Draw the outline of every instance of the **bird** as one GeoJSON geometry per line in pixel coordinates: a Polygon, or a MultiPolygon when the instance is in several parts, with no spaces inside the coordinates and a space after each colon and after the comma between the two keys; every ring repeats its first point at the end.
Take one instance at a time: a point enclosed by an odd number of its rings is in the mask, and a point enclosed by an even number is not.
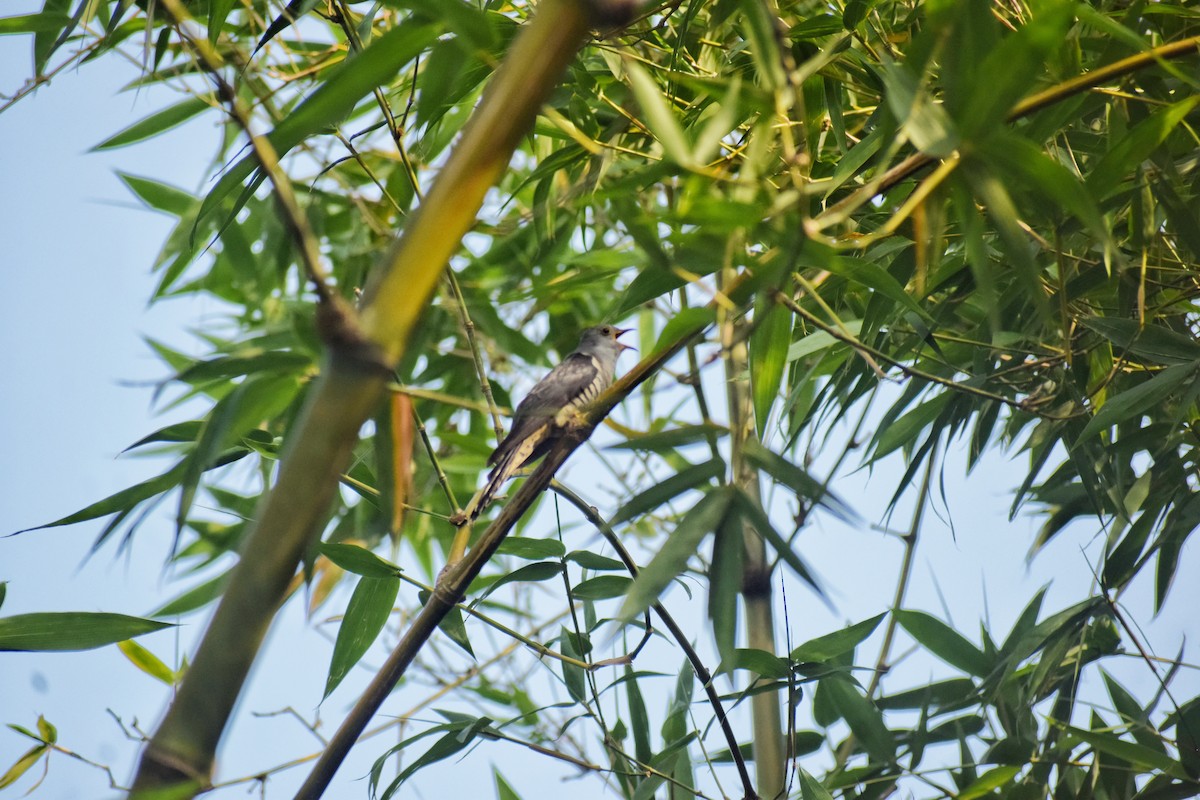
{"type": "Polygon", "coordinates": [[[631,330],[608,325],[600,325],[583,330],[578,346],[536,384],[517,406],[510,431],[489,456],[487,464],[492,467],[488,480],[468,513],[469,519],[475,519],[492,500],[502,485],[521,468],[545,454],[577,413],[593,401],[614,382],[618,357],[625,349],[634,349],[617,338],[631,330]]]}

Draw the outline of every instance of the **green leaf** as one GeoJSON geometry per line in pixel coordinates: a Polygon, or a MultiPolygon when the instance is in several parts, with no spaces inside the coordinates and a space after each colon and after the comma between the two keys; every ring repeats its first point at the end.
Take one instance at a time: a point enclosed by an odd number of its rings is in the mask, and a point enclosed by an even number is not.
{"type": "Polygon", "coordinates": [[[743,452],[747,462],[766,472],[779,482],[791,489],[799,500],[815,502],[843,521],[854,522],[859,519],[857,513],[818,481],[801,468],[755,441],[746,441],[743,452]]]}
{"type": "Polygon", "coordinates": [[[441,21],[455,34],[461,47],[472,48],[491,54],[498,41],[492,23],[495,17],[470,3],[462,0],[396,0],[396,5],[409,8],[421,13],[423,17],[432,21],[441,21]]]}
{"type": "Polygon", "coordinates": [[[497,553],[504,555],[511,555],[528,560],[541,560],[555,558],[564,558],[565,548],[561,542],[555,539],[539,539],[523,537],[509,536],[499,546],[497,553]]]}
{"type": "Polygon", "coordinates": [[[497,800],[523,800],[520,796],[511,786],[496,768],[493,766],[493,773],[496,790],[496,794],[497,800]]]}
{"type": "Polygon", "coordinates": [[[943,392],[908,411],[890,424],[877,431],[872,458],[878,460],[899,448],[914,445],[920,433],[934,423],[952,398],[952,392],[943,392]]]}
{"type": "Polygon", "coordinates": [[[761,315],[751,335],[749,343],[749,362],[753,402],[759,438],[764,440],[771,409],[779,393],[788,357],[788,349],[791,343],[793,319],[791,311],[780,305],[763,302],[756,313],[761,315]]]}
{"type": "Polygon", "coordinates": [[[876,262],[861,258],[839,255],[829,247],[812,242],[806,242],[797,263],[802,266],[824,269],[853,283],[866,287],[898,304],[929,324],[933,322],[928,312],[913,299],[898,280],[876,262]]]}
{"type": "Polygon", "coordinates": [[[203,424],[201,420],[191,420],[166,426],[138,440],[120,452],[125,453],[150,443],[165,442],[175,443],[195,441],[199,434],[203,424]]]}
{"type": "Polygon", "coordinates": [[[592,601],[608,599],[624,595],[632,583],[632,579],[626,576],[610,575],[602,575],[583,581],[572,588],[572,595],[578,600],[588,600],[592,601]]]}
{"type": "Polygon", "coordinates": [[[296,22],[318,5],[321,0],[290,0],[284,9],[271,23],[259,39],[254,49],[254,54],[278,34],[296,22]]]}
{"type": "Polygon", "coordinates": [[[39,16],[46,20],[54,20],[65,16],[65,21],[61,26],[35,31],[33,46],[34,73],[38,76],[42,75],[51,56],[67,41],[82,17],[89,4],[84,2],[79,3],[74,14],[67,16],[70,6],[71,0],[46,0],[42,12],[39,16]]]}
{"type": "Polygon", "coordinates": [[[70,17],[64,14],[50,13],[40,13],[34,14],[20,15],[0,18],[0,35],[51,32],[61,31],[70,21],[70,17]]]}
{"type": "Polygon", "coordinates": [[[640,571],[630,588],[616,620],[622,625],[639,616],[656,601],[661,593],[686,569],[687,563],[698,549],[703,539],[719,525],[729,508],[733,496],[728,490],[718,489],[707,494],[686,514],[649,564],[640,571]]]}
{"type": "Polygon", "coordinates": [[[1117,735],[1098,731],[1089,731],[1069,726],[1061,726],[1070,736],[1089,745],[1099,752],[1106,753],[1127,762],[1140,770],[1155,770],[1163,772],[1181,780],[1188,778],[1179,761],[1165,754],[1142,745],[1120,739],[1117,735]]]}
{"type": "Polygon", "coordinates": [[[89,650],[174,626],[168,623],[137,617],[101,612],[42,612],[0,618],[0,651],[29,651],[48,652],[89,650]]]}
{"type": "Polygon", "coordinates": [[[391,578],[396,576],[402,571],[399,567],[358,544],[319,542],[318,551],[335,564],[345,570],[364,577],[381,578],[391,578]]]}
{"type": "Polygon", "coordinates": [[[746,648],[737,648],[733,654],[732,663],[728,664],[722,663],[722,670],[733,669],[741,669],[750,671],[762,677],[775,680],[780,680],[788,677],[791,672],[787,661],[772,653],[763,650],[746,648]]]}
{"type": "Polygon", "coordinates": [[[560,576],[563,571],[563,565],[559,562],[538,562],[523,566],[514,571],[501,576],[489,585],[473,603],[477,603],[490,595],[501,586],[515,582],[539,582],[560,576]]]}
{"type": "Polygon", "coordinates": [[[744,526],[738,514],[727,514],[715,530],[713,549],[709,570],[708,614],[720,659],[724,662],[730,659],[736,647],[738,617],[738,600],[745,578],[744,564],[745,546],[744,526]]]}
{"type": "Polygon", "coordinates": [[[621,561],[598,554],[591,551],[573,551],[566,556],[566,560],[577,564],[586,569],[601,571],[618,571],[625,570],[625,566],[621,561]]]}
{"type": "Polygon", "coordinates": [[[922,687],[881,697],[875,702],[880,709],[918,709],[929,707],[955,706],[973,695],[976,690],[974,682],[968,678],[955,678],[929,684],[922,687]]]}
{"type": "Polygon", "coordinates": [[[92,148],[93,152],[118,148],[148,139],[182,124],[207,110],[213,108],[216,102],[211,95],[201,97],[190,97],[155,113],[139,121],[106,139],[92,148]]]}
{"type": "Polygon", "coordinates": [[[1076,445],[1120,423],[1133,419],[1154,407],[1163,404],[1185,382],[1195,379],[1197,368],[1196,364],[1179,364],[1163,370],[1153,377],[1130,389],[1117,393],[1109,398],[1081,431],[1076,441],[1076,445]]]}
{"type": "Polygon", "coordinates": [[[640,63],[631,59],[624,59],[623,64],[630,86],[644,115],[646,125],[661,144],[665,155],[676,163],[688,169],[694,169],[699,166],[679,121],[654,80],[640,63]]]}
{"type": "Polygon", "coordinates": [[[792,27],[788,32],[788,38],[795,40],[815,39],[844,32],[843,20],[834,14],[822,13],[804,19],[792,27]]]}
{"type": "Polygon", "coordinates": [[[1096,239],[1107,248],[1111,247],[1112,236],[1097,203],[1077,174],[1046,154],[1042,149],[1024,137],[1006,132],[992,133],[977,151],[985,155],[993,169],[1020,180],[1044,196],[1053,204],[1075,215],[1086,225],[1096,239]]]}
{"type": "Polygon", "coordinates": [[[724,474],[726,466],[721,458],[714,458],[700,464],[687,467],[661,482],[638,494],[623,503],[610,521],[610,525],[614,527],[630,519],[634,519],[654,510],[686,491],[708,485],[710,481],[724,474]]]}
{"type": "Polygon", "coordinates": [[[1192,781],[1200,781],[1200,701],[1194,699],[1184,704],[1176,718],[1176,744],[1179,753],[1180,763],[1184,771],[1192,781]]]}
{"type": "Polygon", "coordinates": [[[1084,317],[1079,320],[1082,324],[1110,341],[1117,350],[1166,365],[1193,364],[1200,362],[1200,345],[1190,336],[1159,325],[1150,324],[1142,325],[1137,320],[1113,317],[1084,317]]]}
{"type": "Polygon", "coordinates": [[[648,716],[643,698],[632,665],[626,664],[625,669],[625,683],[629,708],[629,727],[634,739],[634,753],[638,761],[642,763],[649,763],[653,755],[650,742],[650,729],[648,716]]]}
{"type": "Polygon", "coordinates": [[[821,679],[820,686],[828,695],[838,714],[843,718],[874,760],[889,763],[895,759],[895,743],[892,735],[884,723],[882,715],[870,700],[860,690],[850,678],[838,673],[821,679]]]}
{"type": "Polygon", "coordinates": [[[400,584],[399,578],[393,577],[360,577],[350,600],[336,637],[323,698],[329,697],[346,675],[359,661],[374,642],[386,623],[394,606],[400,584]]]}
{"type": "MultiPolygon", "coordinates": [[[[471,657],[475,659],[475,654],[471,645],[461,610],[457,605],[449,609],[438,625],[440,630],[471,657]]],[[[422,592],[422,603],[427,602],[426,593],[422,592]]]]}
{"type": "Polygon", "coordinates": [[[210,45],[216,46],[228,15],[233,8],[235,0],[209,0],[207,27],[207,34],[210,45]]]}
{"type": "Polygon", "coordinates": [[[932,653],[949,664],[969,674],[981,677],[987,676],[995,666],[990,658],[964,637],[945,623],[924,612],[904,610],[895,610],[893,614],[901,626],[920,644],[932,653]]]}
{"type": "Polygon", "coordinates": [[[148,615],[152,617],[169,617],[182,615],[201,608],[219,597],[223,592],[233,568],[208,580],[186,591],[148,615]]]}
{"type": "Polygon", "coordinates": [[[975,56],[981,57],[976,74],[980,79],[972,82],[957,118],[964,135],[969,138],[983,137],[1002,124],[1018,100],[1029,92],[1030,84],[1043,67],[1050,54],[1061,47],[1067,30],[1073,20],[1074,4],[1060,1],[1041,3],[1029,20],[988,50],[975,56]]]}
{"type": "Polygon", "coordinates": [[[734,496],[733,512],[768,543],[780,558],[821,597],[825,597],[825,591],[813,570],[805,562],[787,540],[777,531],[758,501],[750,497],[740,486],[733,488],[734,496]]]}
{"type": "Polygon", "coordinates": [[[832,794],[809,773],[801,768],[800,771],[800,782],[801,796],[802,800],[833,800],[832,794]]]}
{"type": "Polygon", "coordinates": [[[195,203],[195,198],[187,192],[157,181],[124,173],[117,173],[119,177],[134,194],[150,208],[177,217],[182,217],[192,209],[195,203]]]}
{"type": "Polygon", "coordinates": [[[853,651],[855,647],[871,635],[886,614],[881,614],[840,630],[814,638],[796,647],[789,656],[792,661],[805,662],[822,662],[837,658],[853,651]]]}
{"type": "Polygon", "coordinates": [[[956,800],[972,800],[992,794],[996,790],[1011,782],[1022,769],[1017,766],[999,766],[988,771],[973,781],[956,796],[956,800]]]}
{"type": "MultiPolygon", "coordinates": [[[[280,158],[307,137],[325,131],[348,116],[360,99],[377,87],[393,79],[403,66],[421,53],[439,32],[439,26],[408,21],[398,25],[372,41],[364,50],[345,61],[307,98],[293,109],[267,137],[280,158]]],[[[257,166],[256,156],[248,155],[227,171],[204,199],[198,218],[202,219],[217,208],[236,189],[240,188],[257,166]]],[[[233,214],[244,205],[248,198],[244,193],[233,208],[233,214]]]]}
{"type": "Polygon", "coordinates": [[[745,38],[749,42],[756,73],[764,88],[772,92],[783,89],[787,84],[787,80],[778,46],[778,37],[776,28],[777,20],[769,4],[760,0],[740,0],[739,5],[742,11],[739,20],[744,26],[746,33],[745,38]]]}
{"type": "Polygon", "coordinates": [[[628,438],[626,441],[611,445],[609,449],[617,449],[638,450],[669,454],[673,454],[677,449],[690,444],[708,441],[709,437],[718,436],[728,433],[728,429],[714,424],[702,424],[685,426],[628,438]]]}
{"type": "MultiPolygon", "coordinates": [[[[789,362],[805,358],[813,354],[835,346],[848,347],[850,346],[825,331],[817,330],[805,336],[792,344],[788,349],[787,358],[789,362]]],[[[858,337],[862,327],[862,320],[843,320],[843,326],[851,336],[858,337]]]]}
{"type": "Polygon", "coordinates": [[[180,479],[181,492],[176,518],[177,525],[182,529],[198,489],[201,475],[213,467],[217,460],[228,447],[240,442],[247,432],[282,412],[291,402],[299,388],[299,380],[293,375],[268,373],[249,377],[218,401],[205,421],[195,446],[183,462],[184,469],[180,479]]]}
{"type": "Polygon", "coordinates": [[[1200,102],[1200,95],[1192,94],[1184,99],[1160,109],[1132,128],[1109,148],[1087,175],[1086,184],[1092,196],[1098,198],[1107,197],[1125,177],[1130,175],[1164,141],[1171,132],[1200,102]]]}
{"type": "Polygon", "coordinates": [[[889,62],[878,65],[887,90],[886,95],[889,108],[901,124],[901,130],[918,150],[934,158],[947,158],[961,145],[961,138],[956,126],[944,109],[943,105],[932,98],[925,86],[919,85],[916,76],[912,75],[905,66],[889,62]]]}
{"type": "Polygon", "coordinates": [[[20,531],[18,533],[73,524],[121,512],[128,512],[145,500],[167,491],[177,485],[182,473],[183,464],[179,464],[167,472],[115,493],[74,513],[49,523],[20,531]]]}
{"type": "MultiPolygon", "coordinates": [[[[563,661],[559,662],[562,671],[564,683],[570,695],[575,701],[581,702],[587,699],[587,682],[584,669],[579,665],[563,661]]],[[[583,660],[585,656],[580,647],[576,646],[577,638],[564,625],[560,630],[559,642],[562,655],[577,660],[583,660]]],[[[583,642],[586,647],[586,634],[583,642]]]]}
{"type": "Polygon", "coordinates": [[[380,796],[381,800],[390,800],[403,783],[420,769],[447,758],[464,749],[483,731],[488,729],[493,721],[484,717],[469,723],[462,722],[455,725],[426,751],[406,766],[380,796]]]}

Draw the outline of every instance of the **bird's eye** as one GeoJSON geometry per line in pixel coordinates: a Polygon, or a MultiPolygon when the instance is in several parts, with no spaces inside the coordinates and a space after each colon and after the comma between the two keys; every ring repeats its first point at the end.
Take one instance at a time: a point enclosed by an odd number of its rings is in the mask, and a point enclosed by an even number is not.
{"type": "Polygon", "coordinates": [[[611,330],[612,329],[607,326],[605,326],[601,328],[601,333],[606,336],[612,335],[611,334],[611,330]]]}

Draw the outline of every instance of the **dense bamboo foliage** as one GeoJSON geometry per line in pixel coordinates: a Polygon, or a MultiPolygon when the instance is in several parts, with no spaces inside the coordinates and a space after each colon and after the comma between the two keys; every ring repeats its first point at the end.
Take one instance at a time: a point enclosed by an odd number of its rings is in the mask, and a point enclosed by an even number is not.
{"type": "MultiPolygon", "coordinates": [[[[181,687],[137,774],[138,795],[210,789],[216,750],[268,625],[283,601],[339,617],[324,695],[333,693],[378,638],[399,647],[306,779],[300,796],[318,797],[350,747],[375,748],[369,791],[391,798],[424,766],[462,754],[483,765],[511,741],[573,764],[614,797],[880,797],[1176,799],[1200,792],[1200,700],[1169,690],[1182,661],[1155,665],[1120,602],[1133,581],[1151,581],[1156,611],[1173,601],[1184,544],[1200,520],[1195,449],[1200,408],[1200,137],[1200,12],[1186,3],[947,0],[674,2],[632,9],[619,3],[295,0],[286,6],[261,0],[48,0],[42,13],[0,19],[0,33],[29,35],[38,78],[123,51],[143,61],[140,81],[178,90],[178,102],[103,139],[100,149],[131,146],[201,115],[215,125],[214,179],[199,196],[152,178],[125,178],[140,201],[179,220],[157,258],[154,301],[199,293],[219,299],[228,323],[203,335],[203,359],[157,344],[167,396],[203,399],[207,414],[152,432],[135,444],[173,457],[164,473],[46,526],[104,520],[98,543],[137,535],[147,509],[166,497],[180,538],[173,559],[195,575],[152,618],[28,615],[0,618],[0,649],[82,649],[130,639],[183,615],[218,612],[187,670],[167,672],[181,687]],[[1045,608],[1038,592],[1010,630],[960,628],[904,603],[923,513],[962,449],[967,469],[1001,450],[1023,477],[1010,505],[1044,520],[1033,553],[1076,523],[1106,540],[1092,593],[1066,608],[1045,608]],[[598,321],[636,326],[641,360],[526,484],[472,529],[456,526],[520,391],[598,321]],[[838,480],[899,454],[904,462],[883,509],[915,508],[898,577],[873,618],[784,647],[780,612],[822,602],[823,586],[798,537],[817,517],[868,525],[838,480]],[[417,671],[471,699],[439,724],[408,725],[395,747],[356,739],[394,685],[417,671]],[[525,516],[562,462],[612,408],[608,449],[587,454],[589,477],[557,485],[559,504],[525,516]],[[940,671],[926,683],[898,683],[886,675],[900,630],[940,671]],[[682,581],[705,607],[705,630],[681,628],[659,596],[682,581]],[[1102,668],[1122,652],[1142,653],[1153,690],[1141,697],[1102,668]],[[1078,702],[1084,684],[1105,687],[1106,708],[1078,702]],[[619,542],[639,542],[639,569],[619,542]]],[[[56,744],[51,726],[12,771],[14,781],[56,744]]]]}

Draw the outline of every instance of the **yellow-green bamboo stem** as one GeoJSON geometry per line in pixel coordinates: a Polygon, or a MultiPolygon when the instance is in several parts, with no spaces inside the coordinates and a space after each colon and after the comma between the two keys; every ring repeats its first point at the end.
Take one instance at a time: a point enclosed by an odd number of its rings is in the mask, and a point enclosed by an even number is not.
{"type": "Polygon", "coordinates": [[[377,405],[389,376],[386,367],[398,360],[445,267],[472,223],[488,188],[495,183],[566,64],[586,38],[587,18],[584,5],[576,0],[545,0],[506,58],[425,202],[410,219],[401,239],[379,263],[364,299],[361,329],[343,307],[328,317],[324,332],[330,348],[326,366],[287,441],[276,486],[263,498],[240,562],[175,698],[145,751],[133,786],[135,796],[191,797],[209,785],[216,750],[262,641],[304,553],[316,539],[362,424],[377,405]]]}

